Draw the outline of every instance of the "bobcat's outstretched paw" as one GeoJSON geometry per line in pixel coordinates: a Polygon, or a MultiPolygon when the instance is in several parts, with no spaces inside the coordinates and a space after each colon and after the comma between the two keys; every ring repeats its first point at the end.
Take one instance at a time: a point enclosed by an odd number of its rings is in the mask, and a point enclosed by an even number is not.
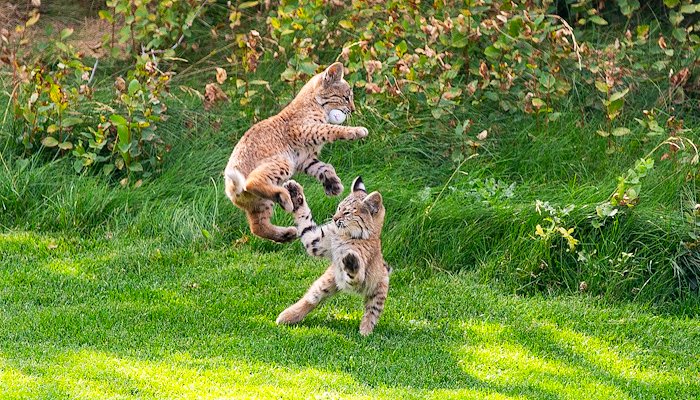
{"type": "Polygon", "coordinates": [[[275,200],[285,211],[292,214],[294,210],[294,206],[289,193],[287,190],[280,190],[277,194],[275,200]]]}
{"type": "Polygon", "coordinates": [[[328,177],[324,180],[323,184],[326,195],[331,196],[337,196],[343,192],[344,188],[340,180],[337,176],[331,176],[333,177],[328,177]]]}
{"type": "Polygon", "coordinates": [[[367,128],[363,127],[356,127],[356,137],[359,138],[363,138],[367,136],[368,135],[368,131],[367,128]]]}
{"type": "Polygon", "coordinates": [[[360,326],[359,333],[363,336],[367,336],[371,334],[374,328],[375,327],[371,324],[364,321],[363,321],[360,326]]]}
{"type": "Polygon", "coordinates": [[[298,238],[298,232],[296,228],[294,227],[287,227],[284,232],[280,235],[279,240],[280,243],[285,243],[290,242],[298,238]]]}
{"type": "Polygon", "coordinates": [[[286,309],[278,316],[276,320],[276,324],[281,325],[293,325],[299,322],[303,319],[305,315],[300,312],[300,311],[296,309],[295,304],[286,309]]]}
{"type": "Polygon", "coordinates": [[[282,185],[288,191],[293,207],[293,211],[297,211],[300,207],[304,205],[305,201],[304,193],[303,191],[303,187],[294,180],[289,180],[282,185]]]}

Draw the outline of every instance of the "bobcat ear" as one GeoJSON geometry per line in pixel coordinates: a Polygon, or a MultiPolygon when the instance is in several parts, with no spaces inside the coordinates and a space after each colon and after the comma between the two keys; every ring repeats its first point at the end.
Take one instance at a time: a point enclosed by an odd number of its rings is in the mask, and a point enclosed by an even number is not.
{"type": "Polygon", "coordinates": [[[362,180],[361,176],[357,176],[352,183],[351,187],[353,192],[356,191],[362,191],[366,193],[367,191],[365,186],[362,180]]]}
{"type": "Polygon", "coordinates": [[[375,191],[368,195],[362,202],[367,206],[369,210],[372,215],[377,214],[382,207],[382,197],[380,193],[375,191]]]}
{"type": "Polygon", "coordinates": [[[340,62],[336,62],[332,64],[325,70],[324,75],[323,82],[325,86],[329,86],[335,83],[340,81],[343,77],[344,73],[344,67],[340,62]]]}

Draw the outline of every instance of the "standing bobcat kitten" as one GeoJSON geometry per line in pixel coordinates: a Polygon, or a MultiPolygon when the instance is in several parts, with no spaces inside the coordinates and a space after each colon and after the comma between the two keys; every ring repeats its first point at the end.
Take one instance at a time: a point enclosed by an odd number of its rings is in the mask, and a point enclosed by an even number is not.
{"type": "Polygon", "coordinates": [[[279,113],[252,126],[243,136],[234,148],[225,170],[225,193],[234,204],[245,211],[252,234],[278,242],[291,241],[297,237],[296,228],[275,226],[270,223],[274,202],[279,203],[283,209],[291,213],[293,208],[289,194],[280,185],[297,172],[304,172],[318,179],[323,185],[327,195],[339,195],[344,189],[332,165],[319,161],[318,156],[324,144],[339,140],[352,140],[364,137],[369,133],[365,127],[351,127],[329,124],[330,110],[339,110],[347,115],[355,110],[352,89],[343,78],[343,65],[335,62],[323,72],[313,77],[302,88],[294,100],[279,113]]]}
{"type": "Polygon", "coordinates": [[[331,259],[331,265],[320,278],[316,280],[300,300],[282,312],[276,320],[277,324],[294,324],[299,322],[323,300],[339,291],[347,291],[364,295],[365,309],[360,325],[360,334],[366,336],[372,332],[384,307],[388,291],[390,269],[382,256],[380,236],[384,221],[385,212],[380,192],[374,192],[368,195],[361,178],[357,176],[352,185],[352,192],[339,205],[332,222],[319,227],[315,224],[303,193],[303,188],[292,179],[283,185],[290,193],[294,208],[294,220],[302,242],[310,255],[325,257],[331,259]]]}

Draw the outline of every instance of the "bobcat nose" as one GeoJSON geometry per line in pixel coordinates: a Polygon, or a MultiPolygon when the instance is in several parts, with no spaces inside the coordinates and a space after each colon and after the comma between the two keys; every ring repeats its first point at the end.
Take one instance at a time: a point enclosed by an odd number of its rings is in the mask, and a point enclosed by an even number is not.
{"type": "Polygon", "coordinates": [[[348,107],[350,111],[350,112],[354,112],[355,111],[355,107],[354,102],[351,101],[348,106],[348,107]]]}

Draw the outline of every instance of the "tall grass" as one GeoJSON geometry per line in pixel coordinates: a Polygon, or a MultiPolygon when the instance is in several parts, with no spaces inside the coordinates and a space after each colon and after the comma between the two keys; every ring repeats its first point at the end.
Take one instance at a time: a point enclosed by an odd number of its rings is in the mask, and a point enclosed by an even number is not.
{"type": "MultiPolygon", "coordinates": [[[[362,175],[369,189],[382,191],[388,211],[383,243],[388,259],[397,268],[432,268],[449,271],[476,270],[484,281],[496,281],[513,291],[579,291],[585,281],[585,291],[617,299],[668,300],[688,292],[692,281],[677,278],[680,270],[694,270],[698,257],[680,245],[694,228],[684,221],[684,197],[695,189],[686,172],[671,162],[661,163],[645,181],[639,205],[598,229],[589,222],[597,204],[606,200],[615,187],[618,177],[656,143],[631,125],[635,134],[617,139],[620,150],[607,156],[605,140],[594,133],[603,122],[592,110],[581,115],[574,105],[555,122],[545,123],[534,118],[499,113],[494,110],[464,106],[450,118],[436,122],[425,108],[399,118],[391,117],[391,104],[364,105],[360,92],[360,110],[349,123],[368,126],[371,136],[361,142],[329,144],[321,157],[334,165],[346,186],[357,175],[362,175]],[[544,243],[535,236],[535,226],[544,222],[533,206],[538,199],[559,207],[576,206],[564,223],[581,243],[571,252],[562,239],[544,243]],[[472,119],[471,136],[485,128],[490,134],[481,149],[465,150],[465,161],[453,161],[450,154],[465,143],[454,134],[454,123],[472,119]]],[[[167,244],[195,242],[214,248],[225,248],[240,239],[263,251],[278,247],[250,236],[243,215],[223,196],[221,172],[236,141],[251,124],[280,110],[292,94],[290,88],[273,84],[274,95],[265,92],[253,108],[238,108],[236,99],[210,112],[203,112],[198,101],[178,92],[169,106],[171,118],[159,127],[164,138],[173,145],[161,174],[145,180],[140,187],[121,187],[118,182],[88,173],[77,176],[65,161],[50,161],[40,154],[24,160],[14,144],[11,124],[2,129],[0,181],[1,227],[14,230],[59,231],[84,236],[122,235],[153,238],[167,244]]],[[[328,218],[339,200],[325,197],[319,184],[308,177],[300,177],[318,219],[328,218]]],[[[263,64],[257,74],[277,74],[278,66],[263,64]]],[[[292,220],[278,210],[274,222],[287,225],[292,220]]],[[[697,128],[690,135],[697,138],[697,128]]]]}

